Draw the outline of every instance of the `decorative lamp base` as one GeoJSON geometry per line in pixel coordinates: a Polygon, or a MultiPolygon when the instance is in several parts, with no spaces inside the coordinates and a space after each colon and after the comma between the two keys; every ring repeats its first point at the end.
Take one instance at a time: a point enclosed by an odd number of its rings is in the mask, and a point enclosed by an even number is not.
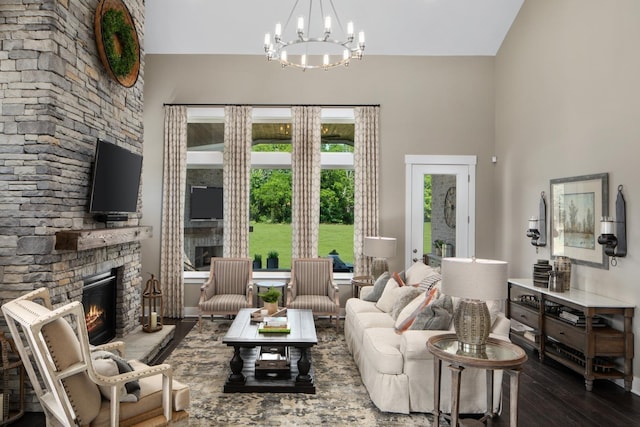
{"type": "Polygon", "coordinates": [[[459,343],[459,350],[465,353],[477,354],[481,354],[485,352],[487,339],[490,333],[491,323],[490,314],[487,306],[484,301],[478,300],[462,299],[459,304],[453,318],[455,330],[459,343]]]}
{"type": "Polygon", "coordinates": [[[376,279],[385,272],[388,271],[388,264],[386,259],[384,258],[374,258],[372,262],[371,268],[373,278],[376,279]]]}

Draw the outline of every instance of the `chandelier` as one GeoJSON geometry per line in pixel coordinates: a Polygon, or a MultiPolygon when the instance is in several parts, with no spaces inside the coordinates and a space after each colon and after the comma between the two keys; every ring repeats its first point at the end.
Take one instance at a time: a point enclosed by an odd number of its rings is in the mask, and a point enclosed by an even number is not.
{"type": "MultiPolygon", "coordinates": [[[[284,26],[277,22],[275,28],[273,42],[270,33],[265,33],[264,46],[268,61],[278,60],[283,67],[292,66],[304,70],[321,68],[325,70],[341,65],[348,66],[352,58],[361,59],[365,46],[365,36],[363,31],[358,32],[358,40],[355,44],[354,24],[350,20],[345,31],[339,18],[332,0],[327,0],[331,10],[325,12],[326,0],[309,0],[306,23],[308,28],[305,28],[305,19],[301,14],[297,18],[297,26],[294,33],[291,28],[291,36],[288,41],[284,38],[292,18],[301,0],[296,0],[284,26]],[[319,18],[313,26],[311,17],[314,10],[319,18]],[[332,26],[334,19],[340,30],[336,31],[332,26]],[[314,9],[314,2],[318,7],[314,9]]],[[[301,5],[299,13],[305,12],[301,5]]]]}

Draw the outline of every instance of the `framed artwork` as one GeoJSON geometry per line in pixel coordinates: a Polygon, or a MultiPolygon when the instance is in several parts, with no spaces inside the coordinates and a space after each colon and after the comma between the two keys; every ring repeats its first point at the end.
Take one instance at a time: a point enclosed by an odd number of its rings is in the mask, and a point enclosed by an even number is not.
{"type": "Polygon", "coordinates": [[[604,269],[608,269],[608,260],[603,248],[597,241],[600,228],[600,218],[608,215],[608,173],[597,174],[555,179],[550,180],[551,194],[551,225],[550,236],[552,257],[561,256],[570,257],[574,263],[586,265],[604,269]]]}

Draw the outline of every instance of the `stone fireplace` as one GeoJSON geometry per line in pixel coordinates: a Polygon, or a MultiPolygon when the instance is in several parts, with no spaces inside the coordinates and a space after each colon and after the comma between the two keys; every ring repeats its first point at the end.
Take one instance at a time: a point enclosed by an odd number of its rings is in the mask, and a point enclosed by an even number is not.
{"type": "MultiPolygon", "coordinates": [[[[115,337],[123,337],[139,325],[142,284],[140,240],[119,241],[88,249],[66,250],[56,249],[56,233],[68,230],[90,230],[104,228],[88,212],[92,169],[97,138],[105,139],[139,154],[143,151],[143,110],[144,52],[141,52],[141,71],[137,82],[128,89],[110,78],[100,61],[96,46],[93,24],[98,0],[42,0],[35,2],[4,2],[0,19],[0,56],[2,63],[0,86],[0,189],[2,193],[0,227],[0,303],[39,287],[49,288],[54,306],[82,300],[85,278],[115,269],[119,280],[115,303],[115,337]]],[[[139,35],[144,40],[144,0],[126,0],[139,35]]],[[[116,227],[140,227],[140,214],[130,214],[128,221],[116,223],[116,227]]],[[[31,391],[25,398],[26,411],[40,411],[35,395],[31,391]]],[[[6,330],[4,319],[0,319],[0,327],[6,330]]]]}

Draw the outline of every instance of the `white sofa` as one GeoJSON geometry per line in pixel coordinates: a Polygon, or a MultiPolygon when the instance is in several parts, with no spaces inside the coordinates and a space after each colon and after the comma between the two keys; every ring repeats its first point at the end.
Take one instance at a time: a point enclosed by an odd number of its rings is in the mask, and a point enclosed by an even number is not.
{"type": "MultiPolygon", "coordinates": [[[[428,352],[426,344],[428,339],[435,335],[454,332],[453,325],[447,330],[407,330],[400,334],[393,328],[399,321],[393,319],[390,313],[385,312],[376,307],[376,303],[363,300],[373,287],[363,288],[360,298],[350,298],[346,304],[346,317],[344,327],[345,338],[349,349],[358,367],[363,382],[373,402],[381,411],[407,414],[411,412],[432,412],[434,399],[433,390],[433,355],[428,352]]],[[[486,412],[486,371],[477,369],[465,369],[462,374],[460,398],[460,414],[481,414],[486,412]]],[[[501,312],[503,301],[489,305],[493,320],[491,336],[508,341],[510,322],[501,312]]],[[[407,285],[419,283],[428,276],[439,276],[439,272],[418,261],[405,272],[407,285]]],[[[450,390],[451,376],[443,363],[441,398],[441,410],[446,413],[450,413],[450,390]]],[[[502,376],[502,371],[494,371],[494,398],[493,410],[498,412],[500,407],[502,376]]],[[[401,321],[406,310],[399,316],[401,321]]],[[[454,307],[458,300],[453,298],[454,307]]]]}

